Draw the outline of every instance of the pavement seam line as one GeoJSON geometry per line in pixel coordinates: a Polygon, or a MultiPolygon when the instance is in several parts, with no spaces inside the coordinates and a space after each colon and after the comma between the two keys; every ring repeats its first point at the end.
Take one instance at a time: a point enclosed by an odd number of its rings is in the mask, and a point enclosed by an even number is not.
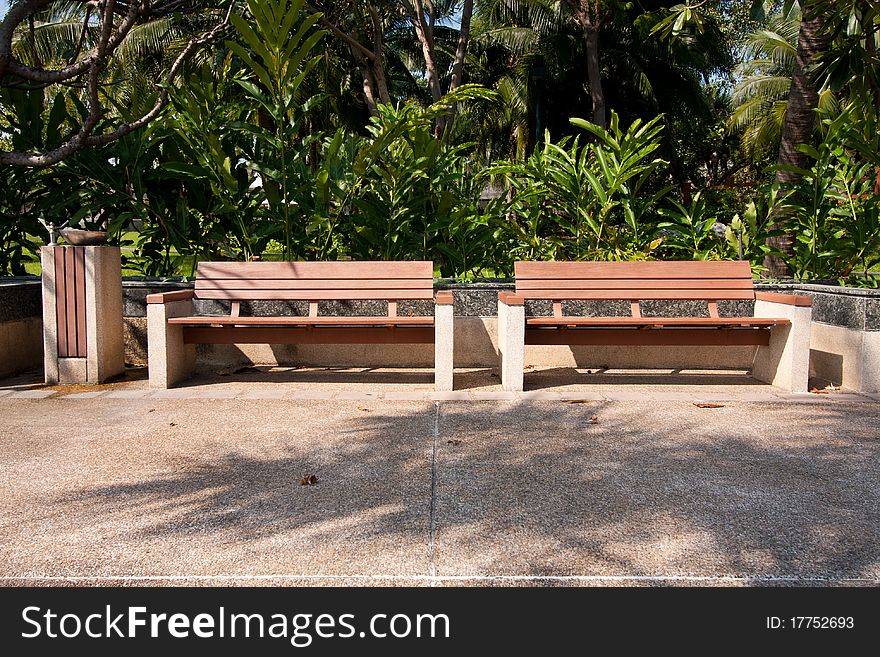
{"type": "Polygon", "coordinates": [[[439,439],[439,431],[440,401],[435,401],[432,435],[431,478],[430,523],[429,536],[429,564],[431,581],[433,587],[436,576],[436,566],[435,555],[436,545],[435,541],[436,535],[436,465],[437,447],[439,439]]]}
{"type": "Polygon", "coordinates": [[[471,581],[500,582],[687,582],[701,583],[722,582],[745,583],[860,583],[879,584],[880,579],[860,577],[839,577],[816,575],[757,575],[753,576],[739,575],[572,575],[349,575],[285,575],[281,574],[251,575],[113,575],[79,576],[48,575],[0,576],[0,582],[30,581],[87,582],[131,581],[159,582],[194,581],[243,581],[302,580],[309,581],[332,580],[427,582],[433,583],[471,581]]]}

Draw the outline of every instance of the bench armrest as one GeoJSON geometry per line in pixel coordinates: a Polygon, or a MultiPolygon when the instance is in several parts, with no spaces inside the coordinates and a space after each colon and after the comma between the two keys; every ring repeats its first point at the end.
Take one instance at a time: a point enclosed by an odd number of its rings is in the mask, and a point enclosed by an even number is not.
{"type": "Polygon", "coordinates": [[[813,299],[809,296],[789,295],[778,293],[756,291],[755,296],[756,300],[787,305],[803,307],[811,307],[813,299]]]}
{"type": "Polygon", "coordinates": [[[524,305],[524,298],[510,291],[502,291],[498,293],[498,298],[499,302],[509,306],[520,306],[524,305]]]}
{"type": "Polygon", "coordinates": [[[162,293],[151,294],[146,297],[147,304],[166,304],[179,301],[186,301],[194,298],[194,290],[177,290],[177,291],[162,293]]]}
{"type": "Polygon", "coordinates": [[[453,305],[454,301],[453,293],[450,291],[438,291],[435,296],[435,305],[453,305]]]}

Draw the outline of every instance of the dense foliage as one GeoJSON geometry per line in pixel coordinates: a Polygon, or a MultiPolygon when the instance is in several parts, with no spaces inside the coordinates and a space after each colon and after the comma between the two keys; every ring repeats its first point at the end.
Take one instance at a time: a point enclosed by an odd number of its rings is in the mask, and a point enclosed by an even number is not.
{"type": "MultiPolygon", "coordinates": [[[[508,276],[516,259],[748,259],[760,275],[767,255],[781,256],[795,277],[872,283],[866,274],[880,264],[880,95],[877,84],[878,16],[871,3],[714,1],[693,6],[655,0],[639,3],[596,2],[589,17],[574,12],[575,3],[540,0],[435,1],[428,10],[410,2],[309,3],[304,0],[249,0],[213,4],[211,11],[152,17],[131,31],[117,57],[107,58],[108,84],[101,88],[102,113],[94,134],[143,116],[162,92],[152,82],[199,32],[229,9],[226,31],[189,60],[176,82],[162,86],[169,104],[146,126],[111,141],[73,152],[50,167],[3,167],[0,188],[0,276],[31,271],[46,233],[40,223],[105,226],[125,249],[126,268],[148,275],[190,274],[201,259],[430,259],[446,277],[508,276]],[[807,74],[819,97],[809,143],[796,144],[802,162],[776,166],[795,75],[807,74]],[[826,48],[807,72],[795,69],[800,24],[822,11],[826,48]],[[580,63],[598,57],[604,120],[596,120],[597,78],[580,63]],[[794,236],[792,247],[778,253],[773,240],[785,232],[794,236]],[[764,4],[765,15],[750,13],[753,4],[764,4]]],[[[88,90],[76,85],[22,85],[0,75],[0,151],[33,154],[53,151],[94,116],[88,90]]],[[[78,42],[81,5],[57,1],[40,10],[11,41],[16,56],[38,67],[67,60],[78,42]]]]}

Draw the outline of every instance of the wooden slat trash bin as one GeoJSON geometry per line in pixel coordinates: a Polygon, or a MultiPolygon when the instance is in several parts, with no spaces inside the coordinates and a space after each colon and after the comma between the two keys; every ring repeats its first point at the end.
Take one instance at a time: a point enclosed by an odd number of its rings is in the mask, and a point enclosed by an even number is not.
{"type": "Polygon", "coordinates": [[[198,264],[195,289],[148,296],[148,353],[150,386],[168,388],[194,374],[196,344],[435,344],[435,390],[452,390],[453,310],[452,292],[433,292],[433,263],[428,261],[398,262],[361,261],[355,262],[207,262],[198,264]],[[318,311],[320,301],[387,301],[387,314],[375,316],[321,316],[318,311]],[[251,301],[306,301],[309,305],[308,316],[241,316],[241,303],[251,301]],[[404,300],[435,300],[435,316],[398,316],[397,303],[404,300]],[[230,315],[193,315],[193,299],[206,299],[230,302],[230,315]]]}
{"type": "Polygon", "coordinates": [[[516,291],[499,293],[499,348],[502,361],[502,383],[505,390],[522,391],[525,345],[724,346],[756,346],[752,373],[755,378],[794,392],[806,392],[808,379],[811,298],[755,291],[749,263],[740,261],[685,262],[519,262],[515,263],[516,291]],[[562,302],[568,300],[614,300],[630,302],[630,315],[622,317],[584,317],[563,315],[562,302]],[[649,300],[685,300],[706,302],[707,317],[642,317],[640,302],[649,300]],[[720,317],[717,302],[722,300],[751,300],[756,303],[752,317],[720,317]],[[525,316],[525,300],[543,300],[553,302],[552,316],[525,316]]]}

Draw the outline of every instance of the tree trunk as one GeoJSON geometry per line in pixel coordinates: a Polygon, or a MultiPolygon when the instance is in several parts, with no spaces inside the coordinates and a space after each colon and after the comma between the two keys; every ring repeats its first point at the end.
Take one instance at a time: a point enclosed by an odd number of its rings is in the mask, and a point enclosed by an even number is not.
{"type": "Polygon", "coordinates": [[[372,73],[370,65],[366,58],[361,55],[358,51],[352,48],[352,54],[362,74],[364,100],[371,116],[378,116],[377,101],[376,83],[372,73]]]}
{"type": "Polygon", "coordinates": [[[414,0],[411,10],[411,18],[419,41],[421,45],[426,68],[427,79],[433,102],[439,102],[442,97],[439,75],[437,68],[432,26],[433,22],[433,17],[426,21],[424,6],[421,0],[414,0]]]}
{"type": "Polygon", "coordinates": [[[470,36],[470,31],[474,5],[474,0],[465,0],[462,11],[458,44],[453,65],[451,82],[449,91],[451,92],[460,87],[463,81],[463,72],[470,36]]]}
{"type": "Polygon", "coordinates": [[[388,86],[385,66],[384,25],[375,7],[371,4],[369,8],[373,30],[374,58],[372,62],[373,77],[375,81],[375,89],[379,96],[380,102],[384,104],[391,104],[391,98],[388,86]]]}
{"type": "MultiPolygon", "coordinates": [[[[814,81],[810,78],[809,69],[819,55],[828,47],[830,40],[824,29],[825,18],[820,14],[811,15],[809,3],[804,10],[805,18],[800,25],[796,58],[777,163],[804,168],[809,167],[809,158],[798,150],[799,146],[810,142],[815,127],[815,110],[818,106],[819,94],[814,81]]],[[[786,256],[793,255],[795,236],[793,232],[789,231],[779,236],[769,238],[766,244],[777,249],[786,256]]],[[[782,257],[766,256],[764,264],[768,271],[768,275],[775,278],[789,277],[792,273],[782,257]]],[[[782,183],[795,183],[802,177],[797,173],[779,170],[776,175],[776,181],[782,183]]],[[[784,219],[773,228],[784,227],[786,223],[784,219]]]]}
{"type": "Polygon", "coordinates": [[[606,115],[606,102],[602,84],[599,57],[599,40],[598,27],[594,25],[588,15],[581,13],[579,17],[583,30],[586,48],[588,83],[592,104],[593,115],[592,119],[595,124],[603,128],[607,128],[606,115]]]}
{"type": "MultiPolygon", "coordinates": [[[[458,43],[453,64],[449,93],[453,92],[461,86],[463,82],[464,65],[468,49],[474,4],[474,0],[465,0],[462,10],[458,43]]],[[[444,138],[447,134],[447,128],[454,120],[457,107],[453,106],[450,111],[448,119],[444,118],[438,129],[444,138]]]]}
{"type": "Polygon", "coordinates": [[[369,4],[367,8],[370,18],[373,48],[369,48],[361,39],[358,31],[347,32],[328,17],[326,12],[317,4],[307,4],[308,10],[322,13],[321,24],[335,36],[350,46],[354,60],[361,72],[363,80],[364,101],[373,117],[377,115],[377,105],[381,103],[388,104],[391,100],[385,68],[384,25],[374,4],[369,4]]]}

